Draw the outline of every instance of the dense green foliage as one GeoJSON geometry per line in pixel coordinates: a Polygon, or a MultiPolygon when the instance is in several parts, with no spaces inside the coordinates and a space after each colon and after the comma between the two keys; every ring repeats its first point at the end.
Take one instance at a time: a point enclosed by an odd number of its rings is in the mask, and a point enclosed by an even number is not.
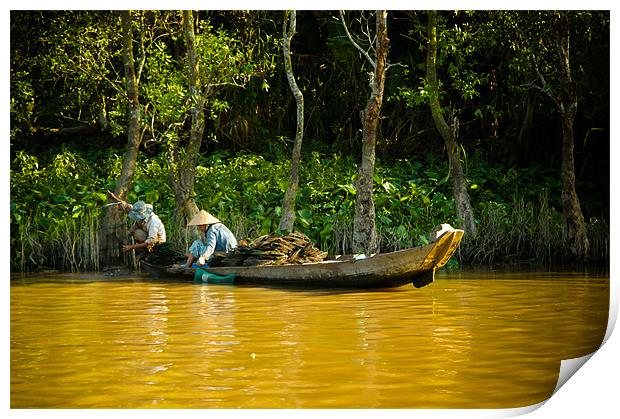
{"type": "MultiPolygon", "coordinates": [[[[12,268],[23,269],[38,266],[79,269],[97,269],[96,255],[91,244],[98,233],[98,220],[105,209],[100,208],[106,203],[105,190],[113,185],[123,157],[112,152],[80,156],[68,149],[41,160],[25,152],[19,152],[12,163],[11,228],[12,268]]],[[[472,156],[470,186],[473,199],[479,203],[481,234],[476,240],[465,243],[458,259],[480,263],[526,261],[551,261],[561,253],[561,217],[557,210],[558,200],[551,192],[559,187],[552,171],[538,166],[520,170],[514,167],[490,166],[476,156],[472,156]]],[[[253,238],[276,231],[289,167],[288,160],[268,160],[259,155],[220,152],[201,159],[197,168],[196,203],[224,221],[239,238],[253,238]]],[[[428,243],[427,234],[440,222],[458,223],[450,194],[446,163],[429,155],[423,160],[396,160],[387,165],[379,161],[375,177],[375,197],[377,204],[377,223],[383,252],[428,243]]],[[[297,211],[297,229],[308,235],[321,249],[334,253],[347,253],[355,200],[355,159],[338,155],[328,155],[312,152],[302,158],[297,211]]],[[[167,180],[166,162],[163,156],[148,157],[141,155],[133,188],[128,197],[131,202],[141,199],[151,202],[171,233],[179,226],[169,225],[174,207],[172,192],[167,180]]]]}
{"type": "MultiPolygon", "coordinates": [[[[119,176],[126,137],[126,103],[118,13],[101,11],[11,11],[11,268],[21,270],[46,266],[79,270],[100,268],[96,252],[106,189],[112,189],[119,176]]],[[[456,121],[468,186],[481,235],[464,242],[457,259],[465,263],[491,263],[521,261],[550,262],[564,259],[559,183],[561,135],[557,112],[544,95],[532,87],[536,79],[530,62],[533,55],[551,87],[557,80],[543,12],[445,12],[440,12],[438,75],[447,120],[456,121]]],[[[219,76],[208,106],[205,134],[196,174],[195,202],[227,223],[239,237],[253,237],[276,230],[288,175],[291,141],[295,131],[295,104],[284,73],[281,49],[282,11],[200,11],[198,33],[205,77],[219,76]]],[[[360,113],[368,97],[368,65],[348,42],[335,11],[299,11],[292,58],[298,85],[305,95],[306,123],[295,226],[328,252],[348,252],[355,200],[353,182],[360,153],[361,127],[360,113]]],[[[389,12],[389,68],[378,140],[374,191],[381,250],[385,251],[422,244],[430,230],[442,221],[457,224],[443,143],[433,125],[424,84],[426,11],[389,12]]],[[[178,12],[152,11],[136,14],[134,38],[139,71],[144,140],[129,202],[140,198],[152,203],[175,241],[180,227],[171,224],[175,201],[169,179],[171,164],[166,145],[181,150],[188,141],[189,123],[185,54],[178,12]]],[[[573,23],[571,58],[580,101],[575,128],[575,156],[578,190],[593,241],[594,261],[608,259],[609,175],[609,12],[577,11],[569,12],[573,23]]],[[[362,34],[370,12],[349,12],[347,16],[352,33],[362,34]]]]}

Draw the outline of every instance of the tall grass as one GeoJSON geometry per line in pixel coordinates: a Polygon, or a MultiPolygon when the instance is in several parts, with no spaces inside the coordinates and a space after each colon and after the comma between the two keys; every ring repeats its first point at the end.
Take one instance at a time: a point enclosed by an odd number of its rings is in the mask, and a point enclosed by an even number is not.
{"type": "Polygon", "coordinates": [[[588,235],[590,247],[590,261],[595,262],[605,267],[609,268],[610,252],[610,241],[609,224],[603,220],[592,218],[588,224],[588,235]]]}
{"type": "Polygon", "coordinates": [[[63,218],[49,224],[48,228],[44,231],[33,226],[32,218],[27,218],[24,223],[19,227],[17,240],[12,242],[18,246],[11,248],[11,268],[23,271],[47,269],[66,270],[74,272],[83,271],[98,271],[100,267],[99,223],[97,215],[87,211],[80,219],[70,218],[63,218]]]}
{"type": "Polygon", "coordinates": [[[523,262],[531,262],[548,264],[557,260],[565,254],[566,250],[562,237],[562,224],[561,215],[550,207],[547,196],[543,193],[537,202],[525,202],[522,197],[516,198],[509,204],[487,203],[480,206],[478,232],[477,237],[465,237],[461,247],[461,258],[464,263],[477,264],[495,264],[523,262]]]}

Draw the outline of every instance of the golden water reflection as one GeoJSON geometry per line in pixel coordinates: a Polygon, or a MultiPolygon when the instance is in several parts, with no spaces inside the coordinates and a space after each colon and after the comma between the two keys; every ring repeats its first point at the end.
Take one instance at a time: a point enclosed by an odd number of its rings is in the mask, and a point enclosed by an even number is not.
{"type": "Polygon", "coordinates": [[[11,286],[11,408],[186,408],[488,408],[517,407],[538,403],[549,397],[555,387],[561,359],[580,357],[597,349],[605,333],[609,301],[609,279],[591,274],[503,273],[473,272],[440,275],[436,282],[419,290],[409,286],[393,290],[361,292],[312,291],[156,282],[142,278],[85,281],[83,277],[60,277],[13,279],[11,286]]]}

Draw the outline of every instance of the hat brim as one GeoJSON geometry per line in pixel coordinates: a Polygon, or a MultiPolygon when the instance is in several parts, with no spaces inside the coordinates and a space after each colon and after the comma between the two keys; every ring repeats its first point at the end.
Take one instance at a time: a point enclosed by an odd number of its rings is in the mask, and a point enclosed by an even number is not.
{"type": "Polygon", "coordinates": [[[145,214],[141,214],[134,211],[130,211],[128,214],[128,217],[133,221],[142,221],[147,218],[145,214]]]}
{"type": "Polygon", "coordinates": [[[207,212],[208,211],[201,210],[191,219],[187,226],[208,225],[217,223],[221,223],[221,221],[207,212]]]}

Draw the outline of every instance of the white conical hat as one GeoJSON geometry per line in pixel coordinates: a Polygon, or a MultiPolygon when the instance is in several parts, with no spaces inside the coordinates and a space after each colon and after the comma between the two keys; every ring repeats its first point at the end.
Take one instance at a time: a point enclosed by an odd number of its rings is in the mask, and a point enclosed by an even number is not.
{"type": "Polygon", "coordinates": [[[188,224],[188,226],[204,225],[208,225],[222,222],[204,210],[200,210],[191,220],[188,224]]]}

